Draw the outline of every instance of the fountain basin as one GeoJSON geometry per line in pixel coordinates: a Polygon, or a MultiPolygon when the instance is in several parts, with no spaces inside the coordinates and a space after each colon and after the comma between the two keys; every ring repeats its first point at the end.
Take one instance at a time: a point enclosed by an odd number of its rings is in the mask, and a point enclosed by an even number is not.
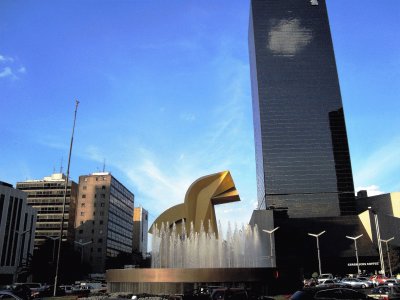
{"type": "Polygon", "coordinates": [[[142,293],[170,295],[171,294],[186,294],[191,293],[200,286],[209,285],[217,285],[229,287],[245,287],[262,294],[267,294],[268,287],[276,281],[276,269],[272,268],[186,268],[182,269],[178,268],[153,268],[149,269],[115,269],[107,270],[106,275],[106,279],[108,286],[108,292],[114,293],[117,292],[124,292],[138,294],[142,293]]]}

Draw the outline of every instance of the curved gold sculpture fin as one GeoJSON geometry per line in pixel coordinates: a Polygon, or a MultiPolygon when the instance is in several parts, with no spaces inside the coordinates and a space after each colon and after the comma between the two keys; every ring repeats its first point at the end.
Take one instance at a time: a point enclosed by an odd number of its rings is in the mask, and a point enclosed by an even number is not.
{"type": "Polygon", "coordinates": [[[153,223],[149,231],[151,233],[155,225],[160,228],[162,223],[169,223],[171,227],[175,222],[178,232],[182,232],[182,220],[185,220],[186,228],[186,232],[189,232],[191,223],[193,223],[195,232],[200,232],[201,224],[203,224],[206,232],[213,232],[218,236],[218,231],[215,214],[214,205],[222,204],[241,200],[235,186],[231,175],[229,171],[224,171],[218,173],[205,176],[200,178],[191,184],[185,196],[184,203],[172,207],[163,212],[153,223]]]}

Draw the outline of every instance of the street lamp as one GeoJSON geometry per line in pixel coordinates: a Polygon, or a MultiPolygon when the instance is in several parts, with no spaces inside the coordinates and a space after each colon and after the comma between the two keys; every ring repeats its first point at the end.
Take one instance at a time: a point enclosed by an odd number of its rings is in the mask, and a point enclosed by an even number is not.
{"type": "Polygon", "coordinates": [[[345,237],[353,240],[354,240],[355,246],[355,250],[357,265],[358,274],[360,274],[361,273],[359,265],[358,253],[357,246],[357,239],[363,236],[363,234],[360,235],[355,237],[347,236],[345,237]]]}
{"type": "MultiPolygon", "coordinates": [[[[19,267],[22,263],[23,259],[23,253],[25,241],[24,238],[25,234],[31,231],[30,229],[22,231],[14,230],[13,231],[17,236],[17,244],[19,248],[19,250],[17,250],[17,254],[19,251],[19,258],[17,255],[17,264],[19,267]]],[[[18,275],[20,274],[15,273],[14,276],[13,280],[15,281],[18,279],[18,275]]],[[[29,249],[28,250],[29,252],[29,249]]]]}
{"type": "Polygon", "coordinates": [[[270,255],[271,263],[271,267],[276,267],[276,260],[274,264],[273,256],[274,257],[273,245],[272,241],[273,243],[272,237],[273,233],[278,229],[280,228],[278,227],[275,228],[271,230],[264,230],[263,228],[263,231],[269,234],[270,242],[270,255]]]}
{"type": "Polygon", "coordinates": [[[55,249],[56,243],[55,241],[61,237],[58,236],[54,237],[52,236],[48,236],[46,237],[52,240],[53,240],[53,252],[52,261],[54,265],[55,253],[55,249]]]}
{"type": "Polygon", "coordinates": [[[388,263],[390,272],[390,277],[394,276],[392,274],[391,262],[390,259],[390,255],[389,251],[388,242],[394,240],[394,237],[391,238],[386,240],[381,239],[380,241],[386,243],[386,247],[388,259],[388,263]]]}
{"type": "Polygon", "coordinates": [[[319,265],[319,274],[322,274],[321,267],[320,251],[319,244],[319,236],[320,236],[326,232],[325,230],[323,231],[318,234],[308,233],[309,236],[312,236],[316,238],[317,246],[318,261],[319,265]]]}
{"type": "Polygon", "coordinates": [[[380,258],[381,270],[383,274],[386,274],[385,269],[383,258],[382,248],[381,243],[379,222],[378,220],[378,216],[375,212],[371,207],[368,207],[368,209],[374,216],[375,225],[377,241],[379,254],[380,258]]]}
{"type": "Polygon", "coordinates": [[[76,241],[73,242],[75,243],[81,247],[81,264],[83,263],[83,259],[84,247],[85,246],[92,243],[92,241],[89,241],[84,243],[76,241]]]}

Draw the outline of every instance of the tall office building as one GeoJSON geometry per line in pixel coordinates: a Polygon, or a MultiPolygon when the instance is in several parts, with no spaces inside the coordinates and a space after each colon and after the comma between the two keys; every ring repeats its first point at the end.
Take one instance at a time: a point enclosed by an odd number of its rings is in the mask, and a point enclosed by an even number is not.
{"type": "Polygon", "coordinates": [[[82,257],[84,261],[90,263],[93,273],[102,273],[105,271],[108,258],[117,257],[119,253],[132,254],[132,242],[134,199],[134,194],[130,191],[114,177],[109,172],[101,172],[79,177],[79,196],[77,204],[76,223],[76,245],[83,253],[82,257]]]}
{"type": "Polygon", "coordinates": [[[259,208],[276,207],[287,207],[289,217],[331,217],[355,214],[354,188],[344,116],[335,60],[325,0],[252,0],[249,31],[249,41],[255,139],[258,195],[259,208]]]}
{"type": "Polygon", "coordinates": [[[31,207],[27,205],[26,194],[20,190],[14,189],[12,185],[4,182],[0,182],[0,282],[4,284],[26,279],[27,274],[26,270],[32,257],[33,252],[34,236],[37,211],[31,207]]]}
{"type": "MultiPolygon", "coordinates": [[[[38,210],[37,217],[37,221],[35,233],[35,247],[44,243],[46,239],[59,237],[62,215],[63,207],[66,176],[61,173],[56,173],[39,180],[29,180],[17,183],[16,188],[27,193],[27,204],[38,210]]],[[[78,189],[78,185],[73,181],[69,180],[68,184],[63,226],[63,240],[74,241],[75,209],[78,189]]]]}
{"type": "Polygon", "coordinates": [[[134,209],[133,220],[134,224],[133,225],[133,250],[141,254],[144,259],[147,253],[148,228],[148,214],[147,210],[146,210],[141,207],[135,207],[134,209]]]}

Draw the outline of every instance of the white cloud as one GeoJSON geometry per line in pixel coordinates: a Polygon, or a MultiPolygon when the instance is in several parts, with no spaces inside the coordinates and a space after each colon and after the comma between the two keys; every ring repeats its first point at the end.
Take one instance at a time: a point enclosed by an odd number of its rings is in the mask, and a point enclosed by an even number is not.
{"type": "Polygon", "coordinates": [[[356,187],[356,192],[363,190],[366,190],[368,194],[368,196],[373,196],[383,194],[386,192],[381,191],[379,186],[375,185],[371,185],[369,186],[362,186],[356,187]]]}
{"type": "Polygon", "coordinates": [[[398,171],[400,167],[400,137],[396,137],[391,141],[374,151],[370,156],[365,158],[360,168],[354,170],[354,176],[355,186],[371,186],[375,184],[379,186],[384,186],[388,189],[395,188],[398,184],[398,171]]]}
{"type": "Polygon", "coordinates": [[[18,79],[17,73],[22,74],[26,73],[26,68],[23,66],[16,67],[15,59],[14,58],[5,56],[0,54],[0,63],[5,66],[0,70],[0,78],[5,78],[18,79]]]}
{"type": "Polygon", "coordinates": [[[196,120],[196,116],[194,114],[190,113],[183,113],[180,115],[180,119],[184,120],[185,121],[191,122],[196,120]]]}
{"type": "Polygon", "coordinates": [[[11,62],[11,63],[15,61],[14,60],[13,58],[4,56],[0,54],[0,63],[11,62]]]}
{"type": "Polygon", "coordinates": [[[286,19],[280,20],[277,25],[273,27],[269,33],[268,42],[267,46],[273,53],[281,55],[293,56],[294,55],[303,49],[309,44],[312,39],[312,30],[302,26],[301,27],[300,20],[296,19],[286,19]]]}
{"type": "Polygon", "coordinates": [[[16,77],[13,72],[11,68],[10,67],[6,67],[1,71],[0,72],[0,78],[4,78],[9,77],[14,78],[16,77]]]}

